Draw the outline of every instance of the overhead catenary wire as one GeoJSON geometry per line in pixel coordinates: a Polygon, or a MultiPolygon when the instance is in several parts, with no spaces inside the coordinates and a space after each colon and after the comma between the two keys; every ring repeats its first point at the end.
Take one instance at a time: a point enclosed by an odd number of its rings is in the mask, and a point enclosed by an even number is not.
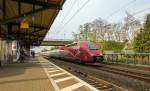
{"type": "MultiPolygon", "coordinates": [[[[71,18],[70,17],[69,20],[63,25],[63,23],[66,19],[67,18],[68,19],[67,17],[65,17],[62,19],[61,23],[63,26],[64,27],[60,28],[61,29],[57,32],[61,32],[61,30],[63,30],[66,26],[78,13],[80,9],[81,8],[82,10],[82,7],[81,6],[77,11],[76,10],[77,14],[75,12],[71,18]]],[[[109,15],[109,17],[107,19],[111,17],[115,14],[116,14],[122,10],[123,9],[127,7],[132,4],[132,3],[136,1],[137,0],[133,0],[128,3],[124,5],[122,6],[124,7],[122,7],[109,15]]],[[[136,14],[135,15],[143,12],[150,9],[149,7],[148,9],[145,9],[134,13],[132,14],[136,14]]],[[[84,3],[82,6],[84,7],[84,3]]],[[[68,16],[70,14],[66,15],[68,16]]],[[[90,0],[86,0],[88,1],[90,0]]]]}
{"type": "MultiPolygon", "coordinates": [[[[136,1],[137,0],[134,0],[125,5],[117,11],[114,12],[109,15],[109,17],[107,17],[107,19],[111,17],[115,14],[122,10],[124,8],[132,4],[132,3],[136,1]]],[[[135,15],[145,12],[145,11],[150,10],[150,6],[149,8],[146,8],[136,12],[135,12],[130,15],[135,15]]],[[[125,18],[121,18],[121,20],[123,19],[125,18]]],[[[138,18],[140,17],[135,17],[138,18]]],[[[144,17],[143,15],[142,17],[144,17]]]]}
{"type": "MultiPolygon", "coordinates": [[[[64,13],[64,16],[61,21],[58,25],[59,27],[62,23],[63,25],[63,23],[65,20],[70,14],[72,10],[72,9],[78,0],[74,0],[74,1],[71,6],[70,8],[66,13],[65,15],[64,13]]],[[[56,30],[57,30],[57,29],[56,28],[56,30]]]]}
{"type": "MultiPolygon", "coordinates": [[[[146,8],[133,13],[132,15],[136,15],[144,12],[148,10],[150,10],[150,6],[149,8],[146,8]]],[[[141,16],[135,18],[141,21],[143,21],[143,20],[139,18],[145,18],[147,16],[145,15],[141,16]]]]}
{"type": "MultiPolygon", "coordinates": [[[[87,0],[75,13],[73,15],[63,26],[61,29],[62,31],[68,23],[79,13],[81,9],[85,7],[86,3],[87,5],[90,0],[87,0]]],[[[108,16],[110,17],[114,14],[118,12],[124,8],[128,6],[137,0],[134,0],[130,1],[130,2],[126,4],[118,10],[110,14],[112,15],[108,16]]]]}
{"type": "Polygon", "coordinates": [[[149,8],[146,8],[142,10],[138,11],[134,13],[132,14],[134,15],[138,15],[136,14],[142,13],[148,10],[150,10],[150,6],[149,8]]]}
{"type": "MultiPolygon", "coordinates": [[[[144,12],[148,10],[150,10],[150,6],[149,8],[146,8],[138,11],[131,14],[132,15],[134,16],[144,12]]],[[[139,20],[139,19],[139,18],[143,18],[147,15],[143,15],[145,16],[134,17],[139,20]]],[[[123,20],[125,18],[123,17],[118,20],[123,20]]],[[[143,20],[141,19],[140,19],[141,22],[143,20]]]]}
{"type": "Polygon", "coordinates": [[[81,7],[77,9],[77,10],[71,17],[63,26],[61,30],[63,30],[68,23],[81,11],[89,2],[91,0],[87,0],[81,7]]]}
{"type": "Polygon", "coordinates": [[[68,18],[68,16],[71,12],[73,7],[76,3],[78,0],[75,0],[70,8],[70,9],[66,14],[64,18],[62,19],[61,23],[63,23],[66,18],[67,16],[68,18]]]}
{"type": "MultiPolygon", "coordinates": [[[[88,0],[77,10],[69,20],[65,23],[61,29],[62,31],[68,23],[77,15],[82,8],[84,8],[84,6],[91,0],[88,0]]],[[[130,1],[130,2],[126,4],[118,10],[112,13],[111,13],[110,17],[114,14],[118,12],[124,8],[128,6],[132,3],[136,1],[137,0],[134,0],[130,1]]],[[[62,21],[64,21],[66,19],[64,18],[62,21]]],[[[59,32],[58,30],[57,34],[59,32]]],[[[62,24],[62,23],[61,22],[61,24],[62,24]]]]}
{"type": "Polygon", "coordinates": [[[133,0],[127,3],[117,10],[108,15],[106,19],[108,19],[119,12],[123,9],[135,2],[137,0],[133,0]]]}
{"type": "MultiPolygon", "coordinates": [[[[61,23],[62,25],[65,20],[67,16],[68,18],[68,14],[69,16],[70,14],[72,10],[72,9],[78,0],[74,0],[74,1],[71,5],[69,9],[64,15],[64,16],[63,18],[63,13],[59,13],[62,14],[59,16],[62,16],[62,20],[58,23],[56,29],[54,30],[58,30],[59,28],[60,25],[61,27],[61,23]]],[[[56,34],[60,31],[58,31],[53,34],[56,34]]]]}

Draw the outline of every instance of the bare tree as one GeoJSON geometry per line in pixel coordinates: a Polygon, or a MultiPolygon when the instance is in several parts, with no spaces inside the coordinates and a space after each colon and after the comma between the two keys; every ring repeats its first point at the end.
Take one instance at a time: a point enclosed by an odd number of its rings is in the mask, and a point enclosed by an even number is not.
{"type": "Polygon", "coordinates": [[[82,40],[89,40],[90,35],[94,35],[96,37],[96,41],[111,40],[117,41],[119,42],[127,40],[130,40],[132,36],[132,34],[136,31],[141,28],[142,24],[141,25],[140,21],[133,17],[133,15],[132,15],[127,12],[126,11],[127,17],[126,16],[123,23],[110,23],[100,18],[96,19],[92,22],[90,23],[86,23],[82,25],[79,26],[80,33],[74,35],[75,39],[82,40]]]}
{"type": "Polygon", "coordinates": [[[106,40],[104,39],[105,37],[106,30],[105,32],[106,21],[105,21],[100,18],[95,20],[92,22],[93,31],[95,31],[96,35],[96,39],[99,40],[106,40]]]}

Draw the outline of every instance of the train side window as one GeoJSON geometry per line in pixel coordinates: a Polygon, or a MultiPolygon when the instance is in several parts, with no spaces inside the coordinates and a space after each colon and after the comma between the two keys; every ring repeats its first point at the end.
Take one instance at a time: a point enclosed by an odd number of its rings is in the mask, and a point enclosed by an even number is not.
{"type": "Polygon", "coordinates": [[[94,50],[96,50],[97,49],[95,44],[91,42],[89,42],[88,45],[89,49],[94,50]]]}

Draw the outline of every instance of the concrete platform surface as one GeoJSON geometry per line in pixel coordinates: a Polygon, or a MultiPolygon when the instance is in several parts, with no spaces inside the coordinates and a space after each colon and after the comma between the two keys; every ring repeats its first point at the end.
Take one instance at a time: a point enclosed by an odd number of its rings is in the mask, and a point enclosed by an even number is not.
{"type": "Polygon", "coordinates": [[[64,70],[52,63],[40,56],[37,57],[28,61],[24,63],[14,63],[4,67],[5,68],[0,68],[0,91],[98,91],[98,90],[85,82],[76,77],[68,72],[64,70]]]}

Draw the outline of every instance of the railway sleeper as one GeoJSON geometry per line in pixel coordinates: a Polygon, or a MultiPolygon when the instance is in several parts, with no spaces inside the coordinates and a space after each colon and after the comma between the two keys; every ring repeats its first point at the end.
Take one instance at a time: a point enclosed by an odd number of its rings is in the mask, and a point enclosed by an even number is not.
{"type": "Polygon", "coordinates": [[[87,82],[91,85],[97,88],[101,88],[105,86],[105,85],[98,82],[90,81],[85,81],[87,82]]]}
{"type": "Polygon", "coordinates": [[[113,88],[107,88],[109,89],[100,90],[103,91],[114,91],[113,88]]]}
{"type": "Polygon", "coordinates": [[[91,82],[93,85],[93,86],[102,91],[125,91],[127,90],[122,90],[122,88],[119,88],[115,86],[110,84],[110,83],[104,81],[92,76],[85,73],[81,71],[75,69],[71,67],[66,68],[72,73],[74,74],[81,79],[90,84],[91,82]]]}
{"type": "Polygon", "coordinates": [[[85,81],[88,82],[90,84],[97,84],[98,85],[100,83],[91,81],[85,81]]]}
{"type": "Polygon", "coordinates": [[[115,91],[111,88],[104,88],[106,89],[99,87],[95,87],[98,89],[102,91],[115,91]]]}
{"type": "Polygon", "coordinates": [[[87,79],[87,81],[91,81],[95,82],[95,80],[91,79],[87,79]]]}
{"type": "Polygon", "coordinates": [[[100,86],[104,86],[104,84],[99,83],[98,85],[100,86]]]}
{"type": "Polygon", "coordinates": [[[92,80],[88,80],[87,82],[92,83],[98,84],[100,83],[92,80]]]}
{"type": "Polygon", "coordinates": [[[146,81],[150,81],[150,79],[148,77],[144,77],[137,75],[133,74],[120,71],[113,70],[107,69],[101,69],[105,71],[114,73],[122,75],[131,77],[137,79],[146,81]]]}
{"type": "MultiPolygon", "coordinates": [[[[87,76],[88,75],[84,73],[77,70],[72,70],[75,72],[81,75],[82,75],[82,77],[85,75],[87,75],[85,77],[87,78],[80,78],[83,80],[84,80],[91,85],[97,88],[98,89],[102,90],[103,91],[112,91],[114,90],[110,87],[112,86],[107,86],[98,82],[97,81],[92,79],[87,76]]],[[[70,67],[69,69],[71,70],[70,67]]]]}
{"type": "Polygon", "coordinates": [[[91,82],[91,83],[88,84],[95,86],[100,86],[96,83],[91,82]]]}

